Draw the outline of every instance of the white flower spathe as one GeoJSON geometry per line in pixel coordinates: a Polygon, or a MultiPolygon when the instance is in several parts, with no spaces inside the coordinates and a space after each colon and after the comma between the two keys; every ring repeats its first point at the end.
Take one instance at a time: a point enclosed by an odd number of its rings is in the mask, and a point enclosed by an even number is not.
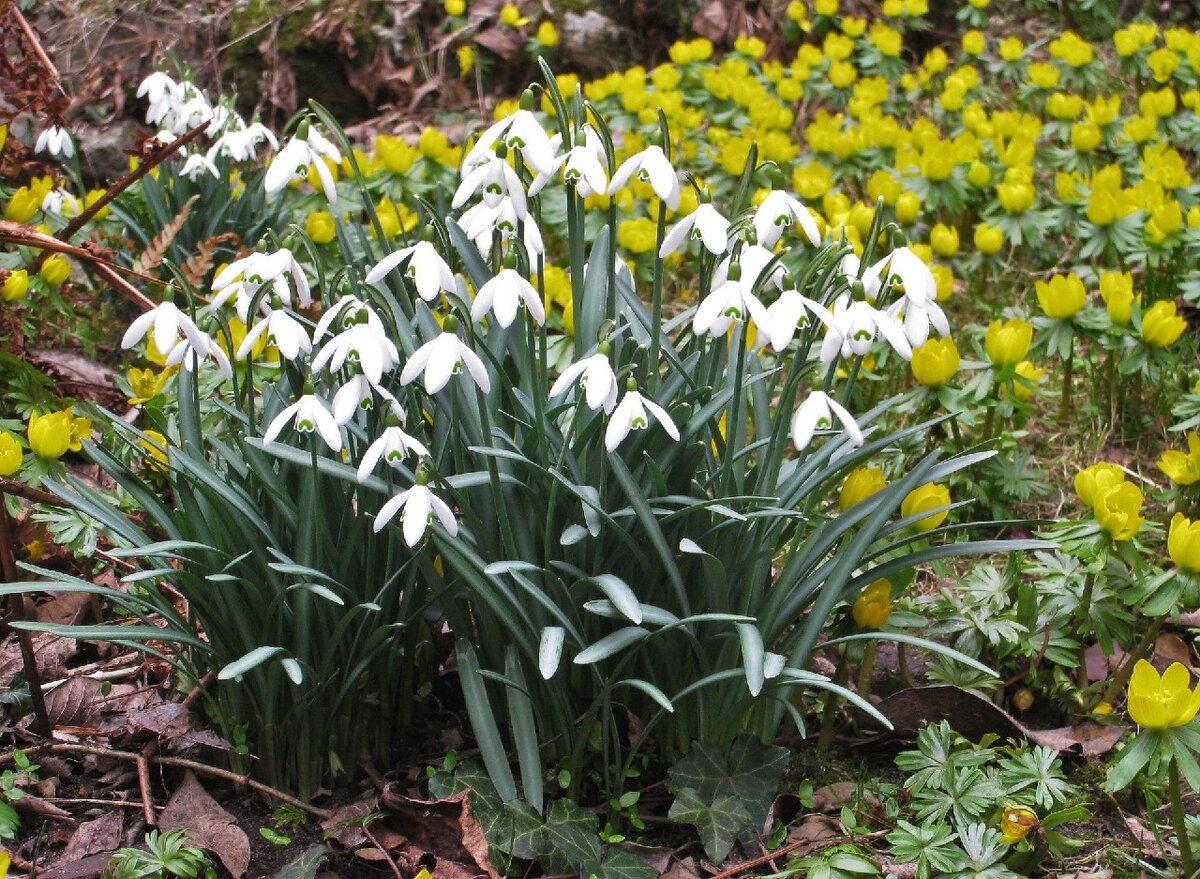
{"type": "Polygon", "coordinates": [[[74,156],[74,146],[69,132],[64,128],[57,125],[52,125],[41,132],[35,143],[35,152],[47,151],[53,156],[57,157],[61,155],[65,159],[74,156]]]}
{"type": "Polygon", "coordinates": [[[437,337],[421,346],[406,363],[400,377],[402,384],[409,384],[423,372],[425,388],[428,394],[435,394],[445,387],[452,375],[460,371],[464,365],[478,387],[485,393],[490,392],[490,379],[483,361],[452,332],[443,332],[437,337]]]}
{"type": "Polygon", "coordinates": [[[433,301],[441,292],[454,293],[456,288],[453,274],[450,267],[429,241],[421,241],[415,244],[389,254],[368,272],[365,279],[366,283],[376,285],[390,272],[407,259],[408,263],[404,275],[411,280],[421,298],[427,302],[433,301]]]}
{"type": "Polygon", "coordinates": [[[692,212],[675,224],[665,237],[659,252],[660,259],[678,250],[689,237],[701,239],[704,247],[713,255],[721,256],[728,247],[728,233],[730,222],[719,213],[711,204],[702,203],[692,212]]]}
{"type": "Polygon", "coordinates": [[[274,418],[263,435],[263,444],[268,445],[274,442],[283,429],[292,421],[296,430],[303,433],[317,432],[329,448],[336,453],[340,453],[343,445],[339,427],[326,403],[314,394],[306,394],[297,401],[284,409],[274,418]]]}
{"type": "Polygon", "coordinates": [[[402,529],[405,541],[410,548],[415,547],[425,534],[432,516],[435,514],[442,525],[451,536],[456,536],[458,529],[457,521],[448,505],[434,494],[426,485],[416,484],[411,488],[393,497],[382,506],[374,521],[373,530],[378,532],[403,508],[402,529]]]}
{"type": "Polygon", "coordinates": [[[190,340],[193,346],[199,349],[205,349],[209,338],[194,322],[187,314],[183,312],[171,301],[166,301],[136,318],[123,335],[120,346],[125,350],[136,344],[152,329],[152,337],[156,348],[161,354],[168,352],[175,346],[181,335],[190,340]]]}
{"type": "Polygon", "coordinates": [[[616,194],[635,174],[639,180],[648,182],[655,193],[670,209],[674,210],[678,208],[681,190],[677,174],[661,147],[653,145],[628,158],[618,167],[611,180],[607,191],[610,196],[616,194]]]}
{"type": "Polygon", "coordinates": [[[567,367],[550,388],[550,396],[554,397],[564,393],[577,379],[584,390],[584,399],[591,410],[603,409],[606,414],[612,414],[617,402],[617,378],[606,354],[597,353],[574,363],[567,367]]]}
{"type": "Polygon", "coordinates": [[[401,427],[394,425],[386,428],[383,432],[367,449],[357,471],[357,481],[362,482],[367,479],[381,459],[390,466],[398,469],[410,453],[422,457],[428,457],[430,453],[424,444],[406,433],[401,427]]]}
{"type": "Polygon", "coordinates": [[[725,281],[709,292],[708,296],[699,304],[693,319],[693,329],[698,336],[707,333],[715,337],[724,335],[735,321],[743,321],[747,316],[758,326],[765,326],[767,319],[766,309],[752,292],[751,284],[740,279],[725,281]]]}
{"type": "Polygon", "coordinates": [[[645,397],[637,390],[627,391],[611,415],[605,434],[605,447],[610,452],[614,451],[632,430],[647,429],[649,422],[646,410],[656,419],[671,438],[678,441],[680,436],[678,429],[667,412],[652,400],[645,397]]]}
{"type": "Polygon", "coordinates": [[[302,139],[295,134],[276,155],[268,167],[264,180],[265,191],[269,195],[279,192],[294,180],[306,177],[310,165],[315,167],[325,196],[330,205],[336,204],[337,198],[335,182],[331,172],[324,160],[328,158],[336,164],[341,161],[341,155],[337,148],[318,131],[310,122],[306,138],[302,139]]]}
{"type": "Polygon", "coordinates": [[[518,151],[529,168],[540,174],[552,174],[554,166],[554,145],[531,111],[519,109],[512,114],[496,122],[487,129],[464,158],[461,169],[464,176],[479,165],[494,157],[494,146],[501,139],[508,149],[518,151]]]}
{"type": "Polygon", "coordinates": [[[821,391],[814,391],[796,410],[791,425],[791,432],[795,446],[802,451],[811,443],[816,430],[827,430],[832,428],[834,415],[840,421],[844,429],[855,445],[863,445],[863,435],[854,418],[839,402],[821,391]]]}
{"type": "Polygon", "coordinates": [[[289,361],[295,360],[301,352],[307,354],[311,352],[311,343],[306,330],[302,324],[282,309],[273,309],[265,319],[260,321],[249,330],[235,353],[235,358],[240,361],[248,358],[259,338],[266,332],[269,344],[274,344],[283,358],[289,361]]]}
{"type": "Polygon", "coordinates": [[[506,329],[515,319],[520,303],[524,302],[531,316],[538,325],[544,324],[546,317],[542,298],[531,284],[516,269],[504,268],[479,289],[471,309],[472,320],[479,321],[489,311],[493,312],[497,322],[506,329]]]}
{"type": "Polygon", "coordinates": [[[819,245],[821,238],[817,224],[810,210],[798,200],[786,192],[773,190],[763,200],[754,214],[752,222],[759,244],[768,248],[772,248],[786,230],[799,221],[802,230],[812,246],[819,245]]]}

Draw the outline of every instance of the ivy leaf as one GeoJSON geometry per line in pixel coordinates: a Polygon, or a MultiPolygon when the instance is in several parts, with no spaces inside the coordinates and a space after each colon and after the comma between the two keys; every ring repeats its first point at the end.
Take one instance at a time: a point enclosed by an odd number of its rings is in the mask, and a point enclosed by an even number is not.
{"type": "Polygon", "coordinates": [[[328,856],[329,852],[326,846],[321,844],[313,844],[298,856],[283,866],[275,875],[274,879],[313,879],[316,875],[319,868],[328,856]]]}
{"type": "Polygon", "coordinates": [[[566,799],[558,799],[551,804],[543,830],[542,848],[546,853],[540,860],[540,864],[547,873],[555,874],[588,873],[581,868],[587,865],[593,865],[600,860],[601,851],[597,828],[597,817],[566,799]]]}
{"type": "Polygon", "coordinates": [[[614,847],[609,847],[605,854],[596,874],[599,879],[655,879],[659,875],[657,870],[631,853],[614,847]]]}
{"type": "Polygon", "coordinates": [[[736,795],[749,815],[752,826],[761,827],[765,820],[787,767],[788,751],[783,747],[766,744],[756,737],[743,734],[734,741],[728,762],[728,778],[736,795]]]}
{"type": "Polygon", "coordinates": [[[693,788],[685,787],[680,789],[669,812],[669,818],[680,823],[692,824],[697,830],[709,860],[715,864],[722,863],[738,834],[751,823],[751,816],[737,796],[731,792],[723,793],[711,799],[702,796],[693,788]]]}

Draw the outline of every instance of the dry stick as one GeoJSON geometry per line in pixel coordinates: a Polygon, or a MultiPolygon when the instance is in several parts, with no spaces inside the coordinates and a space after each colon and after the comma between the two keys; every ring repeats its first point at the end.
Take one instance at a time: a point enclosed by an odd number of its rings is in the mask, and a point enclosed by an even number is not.
{"type": "MultiPolygon", "coordinates": [[[[16,633],[22,658],[22,664],[31,699],[35,723],[35,729],[40,736],[48,738],[53,733],[47,710],[31,636],[27,630],[16,629],[16,633]]],[[[0,489],[0,570],[8,582],[17,582],[18,574],[12,549],[12,537],[5,493],[0,489]]],[[[20,622],[30,617],[26,598],[23,594],[13,594],[8,603],[8,617],[20,622]]]]}
{"type": "MultiPolygon", "coordinates": [[[[153,764],[188,769],[250,788],[289,805],[317,818],[326,819],[332,815],[331,811],[314,806],[247,776],[186,758],[155,756],[147,761],[153,764]]],[[[44,745],[35,745],[26,750],[30,753],[83,754],[137,763],[140,757],[139,753],[111,749],[98,746],[70,743],[56,743],[44,745]]],[[[13,755],[9,752],[0,756],[0,765],[11,762],[13,755]]]]}
{"type": "Polygon", "coordinates": [[[42,47],[38,38],[22,14],[18,3],[14,1],[9,4],[9,11],[15,18],[33,52],[42,66],[53,81],[56,88],[65,96],[66,92],[61,83],[61,78],[55,66],[42,47]]]}
{"type": "Polygon", "coordinates": [[[404,879],[403,875],[392,856],[369,830],[365,825],[362,828],[364,834],[370,843],[381,853],[396,879],[404,879]]]}
{"type": "MultiPolygon", "coordinates": [[[[144,746],[138,755],[137,764],[137,773],[146,822],[151,827],[158,826],[153,810],[153,799],[150,788],[149,767],[149,760],[154,757],[160,745],[160,739],[155,737],[144,746]]],[[[181,703],[185,708],[189,708],[197,700],[200,695],[215,679],[214,673],[210,672],[203,676],[194,688],[186,694],[181,703]]]]}
{"type": "MultiPolygon", "coordinates": [[[[193,141],[208,127],[208,122],[189,130],[183,135],[163,147],[115,182],[94,202],[86,207],[63,228],[59,234],[60,239],[66,242],[100,211],[109,204],[126,189],[146,175],[155,167],[193,141]]],[[[47,257],[44,252],[33,261],[30,267],[31,272],[36,272],[47,257]]]]}
{"type": "Polygon", "coordinates": [[[745,861],[709,877],[709,879],[729,879],[770,862],[775,859],[807,846],[818,845],[825,848],[850,841],[876,838],[884,835],[885,831],[878,831],[873,833],[852,836],[844,835],[826,840],[816,841],[810,839],[802,840],[787,844],[773,850],[764,855],[745,861]]]}
{"type": "Polygon", "coordinates": [[[0,476],[0,493],[9,494],[37,503],[65,506],[65,502],[52,493],[0,476]]]}

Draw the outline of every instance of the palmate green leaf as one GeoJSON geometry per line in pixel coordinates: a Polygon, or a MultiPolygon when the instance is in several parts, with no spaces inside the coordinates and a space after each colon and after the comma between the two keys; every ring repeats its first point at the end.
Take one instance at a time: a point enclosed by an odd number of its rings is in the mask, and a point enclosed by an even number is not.
{"type": "Polygon", "coordinates": [[[675,822],[693,825],[698,832],[707,857],[713,864],[719,864],[725,859],[738,835],[752,824],[749,813],[736,795],[729,789],[710,799],[703,797],[693,788],[684,787],[679,790],[667,816],[675,822]]]}

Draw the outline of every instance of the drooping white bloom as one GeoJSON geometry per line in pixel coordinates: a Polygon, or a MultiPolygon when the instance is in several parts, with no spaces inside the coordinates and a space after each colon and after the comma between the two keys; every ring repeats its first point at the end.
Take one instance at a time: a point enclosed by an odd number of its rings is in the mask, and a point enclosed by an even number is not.
{"type": "Polygon", "coordinates": [[[52,215],[60,217],[75,216],[79,214],[80,210],[79,200],[67,190],[62,188],[55,188],[46,193],[40,205],[42,211],[52,215]]]}
{"type": "Polygon", "coordinates": [[[550,388],[550,396],[554,397],[563,393],[578,379],[583,389],[586,403],[590,409],[594,410],[602,408],[606,414],[611,414],[616,406],[617,398],[617,379],[607,355],[603,353],[596,353],[567,367],[550,388]]]}
{"type": "Polygon", "coordinates": [[[803,450],[810,444],[816,430],[827,430],[832,428],[834,415],[840,421],[845,431],[856,445],[862,445],[863,435],[854,418],[839,402],[821,391],[814,391],[797,409],[792,419],[791,430],[794,443],[798,449],[803,450]]]}
{"type": "Polygon", "coordinates": [[[430,453],[424,444],[408,434],[398,425],[386,427],[383,432],[367,449],[357,471],[358,482],[364,482],[372,472],[381,459],[390,466],[399,468],[410,453],[422,457],[428,457],[430,453]]]}
{"type": "Polygon", "coordinates": [[[181,91],[178,83],[163,71],[155,71],[145,78],[140,85],[136,94],[139,98],[146,97],[149,104],[146,115],[146,123],[158,126],[176,104],[182,101],[181,91]]]}
{"type": "Polygon", "coordinates": [[[890,278],[897,277],[904,286],[905,299],[916,305],[924,305],[926,301],[936,298],[936,282],[930,269],[920,257],[907,247],[900,247],[872,265],[863,274],[862,281],[867,293],[872,299],[876,298],[890,278]]]}
{"type": "Polygon", "coordinates": [[[336,204],[337,198],[335,182],[331,172],[324,160],[329,159],[335,163],[341,162],[341,154],[331,142],[319,133],[315,125],[308,123],[303,138],[298,131],[276,155],[268,167],[264,180],[264,188],[268,195],[279,192],[295,179],[306,177],[310,165],[315,167],[327,200],[332,205],[336,204]]]}
{"type": "Polygon", "coordinates": [[[813,246],[819,245],[821,238],[819,230],[815,220],[808,208],[788,193],[773,189],[758,206],[752,221],[759,244],[768,248],[772,248],[786,230],[799,221],[802,231],[813,246]]]}
{"type": "Polygon", "coordinates": [[[672,210],[678,208],[680,197],[680,186],[677,174],[661,147],[653,145],[628,158],[618,167],[611,180],[607,191],[609,195],[615,195],[635,174],[639,180],[648,182],[657,196],[672,210]]]}
{"type": "Polygon", "coordinates": [[[411,488],[393,497],[382,506],[374,521],[373,530],[378,532],[403,508],[402,527],[405,542],[410,548],[415,547],[424,535],[432,516],[436,515],[441,524],[451,536],[456,536],[458,529],[457,522],[448,505],[434,494],[427,486],[418,483],[411,488]]]}
{"type": "Polygon", "coordinates": [[[248,125],[239,117],[234,115],[228,127],[208,151],[207,157],[211,160],[223,154],[236,163],[255,159],[258,145],[264,141],[270,144],[272,149],[278,149],[278,140],[272,131],[260,122],[255,122],[248,125]]]}
{"type": "Polygon", "coordinates": [[[485,131],[463,160],[462,169],[464,176],[494,155],[495,144],[502,140],[508,149],[518,151],[529,168],[540,174],[553,174],[554,148],[550,139],[531,111],[519,109],[512,114],[496,122],[485,131]]]}
{"type": "Polygon", "coordinates": [[[485,256],[490,250],[497,230],[505,240],[515,237],[520,227],[526,249],[532,255],[544,254],[544,245],[538,226],[531,215],[526,215],[523,220],[519,220],[512,200],[504,197],[493,207],[483,202],[477,203],[462,214],[457,222],[465,233],[485,256]]]}
{"type": "Polygon", "coordinates": [[[64,128],[57,125],[52,125],[41,132],[35,143],[35,152],[49,151],[50,155],[57,157],[61,155],[65,159],[74,156],[74,146],[69,132],[64,128]]]}
{"type": "Polygon", "coordinates": [[[273,443],[288,423],[293,422],[296,430],[303,433],[317,432],[329,448],[336,453],[340,453],[342,446],[342,439],[339,427],[326,403],[314,394],[310,393],[304,395],[296,402],[282,410],[272,421],[263,435],[264,446],[273,443]]]}
{"type": "Polygon", "coordinates": [[[511,325],[516,316],[520,303],[524,302],[531,316],[538,325],[544,324],[546,317],[542,298],[534,287],[516,269],[504,268],[479,289],[471,309],[472,320],[479,321],[489,311],[493,312],[497,322],[505,328],[511,325]]]}
{"type": "Polygon", "coordinates": [[[351,421],[357,411],[371,409],[373,402],[372,385],[368,377],[360,373],[354,376],[337,390],[334,395],[330,407],[335,420],[340,425],[344,425],[351,421]]]}
{"type": "Polygon", "coordinates": [[[752,286],[739,276],[737,279],[728,279],[713,289],[699,305],[693,319],[693,328],[697,335],[708,333],[715,337],[724,335],[735,321],[742,321],[748,316],[758,326],[764,326],[767,319],[766,309],[752,292],[752,286]]]}
{"type": "MultiPolygon", "coordinates": [[[[782,290],[787,274],[786,268],[774,253],[760,244],[744,246],[740,252],[738,262],[741,268],[742,282],[750,289],[765,287],[769,283],[782,290]]],[[[715,289],[727,280],[733,257],[728,257],[719,263],[713,273],[712,285],[715,289]]]]}
{"type": "Polygon", "coordinates": [[[209,308],[216,309],[235,296],[238,316],[244,322],[248,323],[250,307],[262,287],[270,284],[270,295],[263,297],[258,309],[265,315],[270,313],[270,296],[276,296],[287,307],[307,307],[312,304],[311,288],[302,267],[288,248],[282,248],[272,253],[254,252],[227,265],[213,277],[211,288],[214,292],[209,308]],[[289,278],[294,285],[297,303],[293,303],[292,286],[288,282],[289,278]]]}
{"type": "Polygon", "coordinates": [[[259,338],[266,332],[269,343],[275,345],[284,359],[292,362],[301,352],[308,354],[311,350],[311,343],[306,330],[300,322],[280,307],[272,310],[266,318],[256,323],[246,334],[234,355],[239,361],[248,358],[259,338]]]}
{"type": "Polygon", "coordinates": [[[517,219],[522,219],[526,216],[527,206],[526,193],[521,180],[511,166],[503,159],[494,155],[464,175],[454,194],[451,205],[456,210],[466,203],[468,199],[478,191],[484,204],[494,208],[503,198],[511,199],[517,219]]]}
{"type": "Polygon", "coordinates": [[[903,359],[910,360],[912,356],[911,346],[898,320],[892,315],[877,309],[867,301],[852,301],[848,294],[842,294],[834,300],[832,312],[813,300],[805,300],[804,305],[825,325],[827,330],[820,353],[821,363],[828,365],[839,356],[846,358],[865,355],[874,343],[878,334],[882,334],[903,359]]]}
{"type": "Polygon", "coordinates": [[[162,353],[168,352],[175,346],[181,335],[191,341],[192,345],[199,349],[205,349],[210,339],[204,332],[200,330],[191,318],[170,301],[166,301],[136,318],[123,335],[120,346],[125,350],[136,344],[153,328],[152,336],[156,349],[162,353]]]}
{"type": "Polygon", "coordinates": [[[931,325],[943,337],[949,335],[950,327],[944,312],[934,298],[929,296],[923,304],[914,303],[905,296],[888,308],[888,315],[894,319],[899,319],[902,315],[904,332],[910,344],[915,348],[924,344],[928,339],[931,325]]]}
{"type": "Polygon", "coordinates": [[[656,419],[672,439],[678,440],[680,435],[678,429],[667,412],[652,400],[645,397],[636,390],[628,390],[612,413],[605,434],[605,447],[610,452],[614,451],[632,430],[647,429],[649,422],[646,410],[656,419]]]}
{"type": "Polygon", "coordinates": [[[711,253],[718,256],[724,253],[728,245],[728,233],[730,222],[725,218],[709,203],[701,203],[694,211],[676,223],[666,235],[659,252],[660,258],[672,253],[679,249],[689,237],[701,239],[704,247],[711,253]]]}
{"type": "MultiPolygon", "coordinates": [[[[563,179],[566,184],[574,187],[580,196],[585,198],[606,191],[608,180],[604,163],[606,158],[602,142],[592,127],[586,123],[581,129],[582,141],[577,137],[575,145],[564,154],[555,159],[554,171],[562,170],[563,179]]],[[[534,196],[552,179],[553,174],[539,174],[533,180],[528,191],[529,196],[534,196]]],[[[556,149],[561,145],[561,134],[557,134],[551,139],[556,149]]]]}
{"type": "Polygon", "coordinates": [[[455,292],[455,281],[450,267],[438,252],[431,242],[422,241],[389,254],[370,270],[365,279],[368,284],[377,284],[390,272],[407,259],[408,263],[404,275],[411,280],[422,299],[428,302],[433,300],[442,292],[451,293],[455,292]]]}
{"type": "Polygon", "coordinates": [[[769,343],[777,353],[782,352],[791,342],[797,330],[808,325],[809,300],[793,288],[783,291],[774,303],[766,307],[766,314],[762,322],[757,322],[759,333],[754,349],[760,349],[769,343]]]}
{"type": "Polygon", "coordinates": [[[399,352],[384,330],[381,323],[373,325],[365,313],[368,309],[361,309],[356,317],[355,322],[325,343],[312,359],[311,369],[314,374],[328,367],[330,371],[338,371],[348,362],[356,365],[372,384],[377,384],[381,381],[383,373],[392,369],[399,363],[399,352]]]}
{"type": "Polygon", "coordinates": [[[437,337],[421,346],[406,363],[400,377],[402,384],[409,384],[423,372],[425,388],[428,394],[434,394],[444,388],[451,376],[461,371],[464,365],[478,387],[485,393],[490,392],[490,379],[482,360],[452,332],[444,331],[437,337]]]}
{"type": "Polygon", "coordinates": [[[207,173],[216,178],[220,177],[219,171],[206,155],[197,152],[188,156],[180,172],[184,176],[194,181],[201,173],[207,173]]]}
{"type": "Polygon", "coordinates": [[[224,351],[206,334],[202,334],[202,340],[195,340],[186,335],[177,342],[166,355],[163,365],[170,367],[182,365],[188,371],[195,371],[202,359],[213,358],[223,379],[231,379],[233,374],[232,367],[224,351]]]}

